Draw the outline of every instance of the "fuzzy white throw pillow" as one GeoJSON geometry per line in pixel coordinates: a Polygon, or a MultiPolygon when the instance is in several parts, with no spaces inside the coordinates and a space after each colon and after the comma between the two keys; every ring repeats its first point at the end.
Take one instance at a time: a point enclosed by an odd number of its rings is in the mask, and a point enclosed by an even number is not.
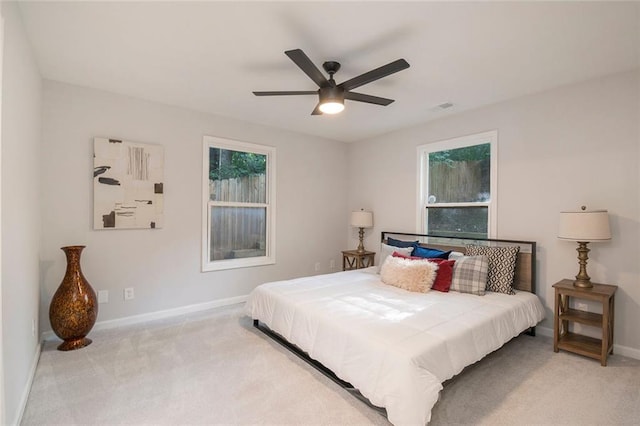
{"type": "Polygon", "coordinates": [[[389,256],[385,260],[381,267],[380,275],[383,283],[401,288],[409,291],[426,293],[430,290],[436,276],[438,265],[427,260],[415,260],[389,256]]]}

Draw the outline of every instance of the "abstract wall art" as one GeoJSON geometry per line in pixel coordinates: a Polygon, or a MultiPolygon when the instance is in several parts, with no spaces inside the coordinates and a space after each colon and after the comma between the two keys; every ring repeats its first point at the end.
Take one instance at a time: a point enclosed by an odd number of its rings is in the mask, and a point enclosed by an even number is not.
{"type": "Polygon", "coordinates": [[[161,228],[163,224],[163,197],[164,147],[157,145],[102,138],[94,138],[94,229],[138,229],[142,228],[153,229],[161,228]]]}

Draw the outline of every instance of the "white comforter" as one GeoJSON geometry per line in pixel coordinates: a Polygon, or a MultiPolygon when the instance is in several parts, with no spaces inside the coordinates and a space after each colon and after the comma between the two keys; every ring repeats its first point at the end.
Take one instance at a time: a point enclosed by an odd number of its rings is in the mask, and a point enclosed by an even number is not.
{"type": "Polygon", "coordinates": [[[260,285],[252,292],[246,305],[246,314],[262,322],[330,369],[340,378],[352,384],[375,405],[386,408],[389,421],[396,425],[423,425],[430,420],[432,408],[437,401],[443,382],[457,374],[465,367],[479,360],[528,328],[534,326],[544,318],[544,310],[537,296],[526,292],[510,295],[491,293],[481,296],[452,292],[413,293],[383,284],[373,268],[308,277],[260,285]]]}

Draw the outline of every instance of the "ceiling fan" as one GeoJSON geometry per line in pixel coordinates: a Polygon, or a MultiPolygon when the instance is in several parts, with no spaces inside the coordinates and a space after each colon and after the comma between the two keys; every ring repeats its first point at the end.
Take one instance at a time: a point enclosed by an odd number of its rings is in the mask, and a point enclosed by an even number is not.
{"type": "Polygon", "coordinates": [[[344,99],[386,106],[395,100],[353,92],[351,90],[405,69],[410,66],[405,59],[399,59],[390,63],[338,84],[334,80],[333,76],[340,68],[340,63],[333,61],[323,62],[323,69],[330,75],[328,80],[301,49],[296,49],[283,52],[319,86],[319,90],[305,91],[253,91],[255,96],[307,95],[319,95],[319,102],[311,114],[315,115],[340,113],[344,108],[344,99]]]}

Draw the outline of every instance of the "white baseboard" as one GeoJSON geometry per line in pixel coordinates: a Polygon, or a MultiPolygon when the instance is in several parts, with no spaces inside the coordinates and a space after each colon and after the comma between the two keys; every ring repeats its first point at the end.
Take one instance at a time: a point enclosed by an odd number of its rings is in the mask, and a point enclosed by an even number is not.
{"type": "Polygon", "coordinates": [[[640,360],[640,350],[620,345],[614,344],[614,354],[616,354],[639,360],[640,360]]]}
{"type": "Polygon", "coordinates": [[[8,425],[20,425],[22,421],[28,398],[32,385],[35,375],[36,370],[39,360],[42,348],[41,343],[38,343],[35,349],[32,361],[28,379],[21,396],[18,406],[19,410],[16,414],[15,422],[9,422],[8,425]]]}
{"type": "MultiPolygon", "coordinates": [[[[640,360],[640,350],[638,349],[632,348],[625,346],[614,344],[613,348],[614,354],[620,355],[631,358],[635,359],[640,360]]],[[[536,332],[544,336],[553,338],[554,334],[553,329],[545,327],[536,326],[536,332]]]]}
{"type": "MultiPolygon", "coordinates": [[[[100,321],[94,325],[93,330],[101,330],[146,322],[161,319],[169,318],[191,313],[203,311],[220,307],[232,305],[246,302],[248,295],[216,300],[208,302],[180,307],[166,310],[131,316],[112,320],[100,321]]],[[[49,331],[42,333],[42,341],[57,339],[53,331],[49,331]]]]}

